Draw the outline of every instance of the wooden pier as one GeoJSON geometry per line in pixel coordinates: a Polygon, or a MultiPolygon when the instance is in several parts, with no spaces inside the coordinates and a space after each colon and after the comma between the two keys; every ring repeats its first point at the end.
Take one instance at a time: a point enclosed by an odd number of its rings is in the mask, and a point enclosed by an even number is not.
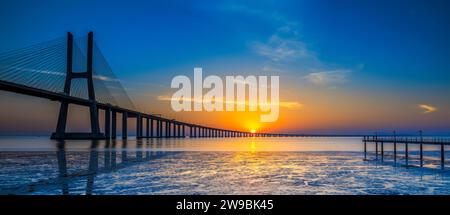
{"type": "Polygon", "coordinates": [[[410,153],[409,146],[412,145],[419,145],[419,166],[423,168],[424,162],[424,145],[435,146],[439,146],[440,156],[440,164],[441,170],[445,170],[445,146],[450,146],[450,139],[446,138],[442,138],[418,137],[408,137],[386,136],[379,136],[376,135],[372,136],[364,136],[362,140],[364,144],[364,160],[368,160],[367,157],[368,152],[367,145],[369,143],[375,144],[375,160],[379,160],[384,161],[385,155],[385,144],[393,144],[393,159],[396,164],[398,156],[399,157],[397,149],[399,145],[404,145],[404,154],[405,166],[408,167],[410,158],[409,151],[410,153]]]}

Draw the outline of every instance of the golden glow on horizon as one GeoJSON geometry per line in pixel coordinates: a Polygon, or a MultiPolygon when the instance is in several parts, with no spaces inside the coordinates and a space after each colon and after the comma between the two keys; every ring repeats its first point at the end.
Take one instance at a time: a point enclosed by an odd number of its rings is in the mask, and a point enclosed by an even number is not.
{"type": "Polygon", "coordinates": [[[279,119],[275,122],[267,123],[260,122],[260,116],[263,112],[259,111],[253,112],[249,111],[241,112],[233,111],[211,112],[204,111],[192,112],[175,112],[171,110],[169,101],[163,102],[157,96],[164,95],[170,95],[171,91],[162,91],[151,95],[154,100],[142,99],[145,103],[139,105],[149,112],[161,114],[165,117],[196,124],[200,124],[209,126],[249,132],[254,129],[259,133],[282,133],[286,132],[315,133],[319,132],[334,133],[361,131],[370,131],[376,128],[391,127],[408,129],[418,124],[422,127],[432,127],[447,128],[450,111],[442,107],[449,107],[448,101],[440,103],[431,101],[425,102],[406,97],[398,98],[390,94],[381,94],[377,92],[365,91],[354,91],[343,88],[329,89],[298,85],[291,85],[285,80],[280,90],[280,101],[298,101],[301,107],[296,109],[280,107],[279,119]],[[418,107],[419,104],[429,105],[436,109],[428,108],[428,114],[423,114],[427,109],[418,107]]]}
{"type": "Polygon", "coordinates": [[[255,129],[251,129],[250,131],[252,134],[256,133],[256,130],[255,129]]]}

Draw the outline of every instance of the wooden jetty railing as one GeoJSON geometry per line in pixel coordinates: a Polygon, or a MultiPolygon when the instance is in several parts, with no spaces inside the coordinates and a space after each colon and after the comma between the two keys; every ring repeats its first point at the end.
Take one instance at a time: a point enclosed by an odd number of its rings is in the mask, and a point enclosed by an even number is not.
{"type": "Polygon", "coordinates": [[[367,160],[367,143],[375,143],[375,158],[377,161],[380,155],[382,162],[385,156],[384,144],[393,144],[393,154],[394,162],[397,162],[397,145],[402,143],[405,147],[404,149],[405,166],[408,166],[409,156],[409,152],[408,145],[419,145],[419,157],[420,167],[423,167],[423,160],[424,162],[423,154],[424,150],[423,145],[429,145],[440,146],[440,165],[442,170],[446,169],[445,168],[445,146],[450,144],[450,139],[448,138],[421,137],[408,137],[386,136],[378,136],[376,135],[372,136],[364,136],[362,140],[364,144],[364,160],[367,160]],[[380,144],[380,150],[378,149],[380,144]]]}

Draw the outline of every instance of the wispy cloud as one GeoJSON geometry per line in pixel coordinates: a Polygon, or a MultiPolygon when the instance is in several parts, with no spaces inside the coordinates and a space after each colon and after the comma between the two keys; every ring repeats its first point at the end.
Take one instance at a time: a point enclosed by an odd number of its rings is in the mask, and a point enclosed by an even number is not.
{"type": "Polygon", "coordinates": [[[422,109],[423,112],[421,113],[427,114],[432,113],[437,111],[437,108],[431,105],[427,104],[420,104],[417,106],[421,109],[422,109]]]}
{"type": "Polygon", "coordinates": [[[268,58],[274,61],[287,61],[296,59],[301,58],[306,58],[314,56],[309,52],[304,43],[298,40],[292,39],[283,38],[278,35],[272,35],[266,43],[256,42],[252,43],[251,47],[256,53],[260,55],[268,58]]]}
{"type": "Polygon", "coordinates": [[[330,85],[341,84],[347,82],[347,77],[350,72],[350,70],[330,70],[332,71],[327,71],[315,72],[311,73],[306,76],[305,77],[306,80],[314,84],[321,85],[330,85]]]}

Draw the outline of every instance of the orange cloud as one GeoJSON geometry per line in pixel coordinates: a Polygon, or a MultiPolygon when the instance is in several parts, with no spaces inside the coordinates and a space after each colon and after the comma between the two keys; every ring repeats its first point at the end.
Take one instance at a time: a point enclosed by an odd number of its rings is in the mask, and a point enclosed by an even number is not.
{"type": "Polygon", "coordinates": [[[421,108],[422,109],[424,114],[432,113],[433,112],[437,111],[437,108],[431,105],[427,104],[419,104],[419,108],[421,108]]]}

